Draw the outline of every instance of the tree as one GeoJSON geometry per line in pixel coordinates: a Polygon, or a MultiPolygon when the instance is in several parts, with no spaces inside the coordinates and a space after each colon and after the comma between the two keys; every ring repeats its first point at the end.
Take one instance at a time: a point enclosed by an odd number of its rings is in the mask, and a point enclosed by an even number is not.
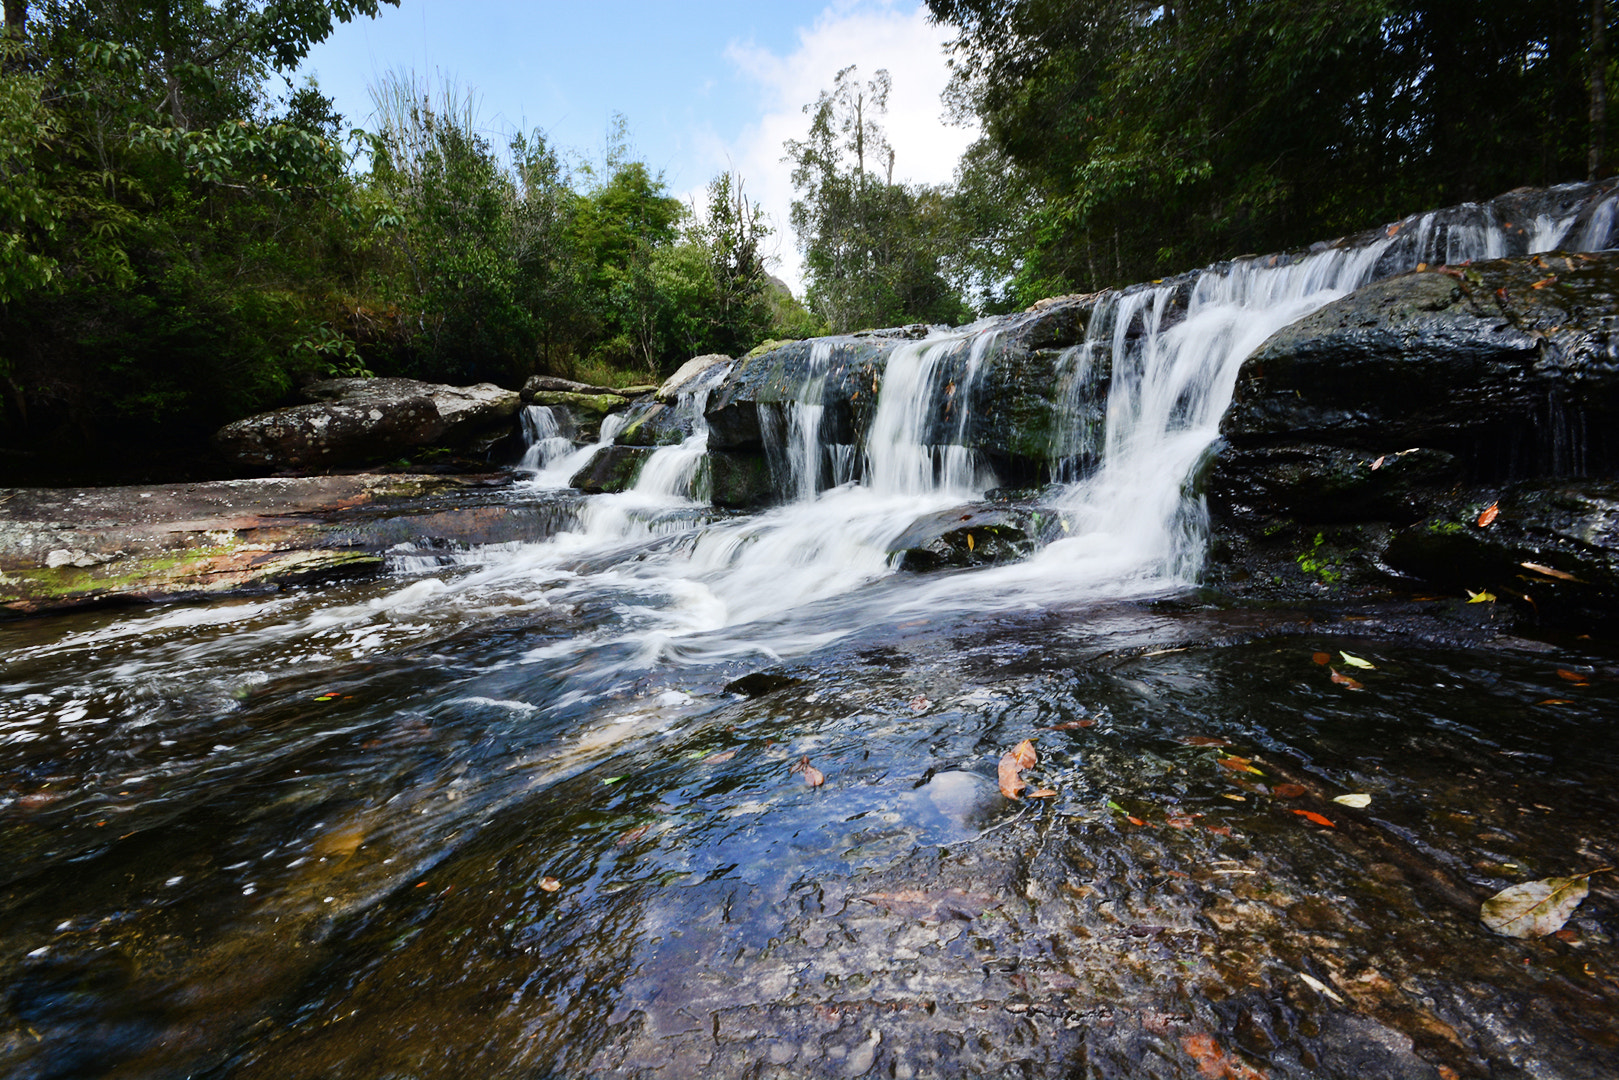
{"type": "Polygon", "coordinates": [[[809,306],[839,332],[911,320],[956,321],[965,313],[959,298],[941,275],[938,253],[946,216],[937,212],[943,193],[893,183],[894,153],[875,117],[885,111],[891,83],[886,70],[862,85],[853,65],[838,72],[833,88],[803,110],[812,118],[806,140],[785,143],[797,197],[791,206],[790,219],[805,259],[809,306]],[[882,163],[882,177],[867,169],[868,158],[882,163]]]}

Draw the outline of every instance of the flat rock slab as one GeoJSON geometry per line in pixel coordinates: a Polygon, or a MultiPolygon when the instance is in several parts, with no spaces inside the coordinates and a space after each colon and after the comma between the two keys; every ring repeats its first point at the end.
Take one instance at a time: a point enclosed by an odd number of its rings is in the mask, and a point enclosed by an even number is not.
{"type": "Polygon", "coordinates": [[[358,474],[320,477],[248,479],[176,485],[50,489],[0,489],[0,609],[21,614],[120,600],[142,600],[286,584],[316,576],[370,574],[382,569],[382,552],[403,542],[431,547],[537,538],[551,531],[554,514],[535,513],[486,497],[507,478],[358,474]]]}

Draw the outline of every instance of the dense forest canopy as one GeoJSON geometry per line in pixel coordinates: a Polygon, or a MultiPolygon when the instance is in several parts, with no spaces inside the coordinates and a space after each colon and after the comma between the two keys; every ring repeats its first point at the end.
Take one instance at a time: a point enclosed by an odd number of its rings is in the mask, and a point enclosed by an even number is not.
{"type": "Polygon", "coordinates": [[[5,0],[0,89],[0,468],[123,443],[197,448],[218,423],[284,401],[301,381],[364,372],[516,385],[535,372],[622,384],[652,380],[697,352],[743,353],[761,340],[916,321],[952,323],[1056,295],[1148,279],[1238,254],[1296,247],[1426,207],[1607,173],[1613,133],[1605,98],[1613,73],[1606,42],[1611,0],[1179,0],[927,0],[933,19],[953,29],[951,110],[983,131],[948,186],[908,184],[883,132],[889,73],[845,68],[805,111],[804,135],[785,144],[797,196],[789,222],[805,261],[806,308],[768,275],[772,231],[737,174],[715,176],[700,208],[675,199],[620,126],[599,158],[586,160],[534,132],[495,137],[480,126],[473,91],[392,72],[374,87],[376,114],[357,132],[296,66],[339,22],[378,15],[382,0],[5,0]]]}
{"type": "Polygon", "coordinates": [[[961,167],[960,189],[983,209],[968,225],[980,273],[1009,284],[1001,299],[1020,304],[1047,294],[1150,278],[1240,253],[1286,249],[1418,210],[1538,185],[1606,175],[1613,131],[1604,106],[1611,65],[1605,46],[1610,0],[1169,0],[927,0],[935,19],[954,28],[952,105],[982,121],[984,136],[961,167]]]}

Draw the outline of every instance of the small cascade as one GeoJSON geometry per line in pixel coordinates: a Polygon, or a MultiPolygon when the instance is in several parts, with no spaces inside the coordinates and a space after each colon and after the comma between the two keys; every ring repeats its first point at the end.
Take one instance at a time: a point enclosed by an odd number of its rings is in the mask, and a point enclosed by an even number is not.
{"type": "MultiPolygon", "coordinates": [[[[542,458],[536,457],[535,463],[531,463],[529,455],[534,449],[533,445],[525,454],[521,468],[534,469],[535,473],[528,481],[534,486],[542,488],[565,488],[579,471],[589,464],[598,453],[610,445],[625,426],[626,420],[621,414],[611,414],[603,418],[597,442],[579,448],[572,440],[563,440],[568,444],[564,450],[558,443],[542,458]]],[[[527,421],[525,413],[525,433],[527,421]]]]}
{"type": "Polygon", "coordinates": [[[543,473],[551,463],[576,452],[575,442],[564,430],[564,421],[550,406],[528,405],[519,414],[525,449],[518,468],[528,472],[543,473]]]}
{"type": "Polygon", "coordinates": [[[996,339],[997,330],[972,327],[901,344],[890,354],[865,451],[865,482],[875,491],[892,495],[928,495],[944,492],[962,498],[974,497],[996,482],[982,456],[962,444],[975,383],[982,370],[985,355],[996,339]]]}
{"type": "Polygon", "coordinates": [[[819,339],[812,344],[807,369],[793,399],[783,404],[779,413],[773,409],[760,410],[760,424],[771,471],[779,488],[796,500],[810,500],[827,485],[822,482],[829,471],[833,474],[832,486],[844,481],[835,477],[838,470],[835,460],[828,462],[827,447],[823,445],[821,431],[825,408],[824,398],[834,345],[832,339],[819,339]]]}

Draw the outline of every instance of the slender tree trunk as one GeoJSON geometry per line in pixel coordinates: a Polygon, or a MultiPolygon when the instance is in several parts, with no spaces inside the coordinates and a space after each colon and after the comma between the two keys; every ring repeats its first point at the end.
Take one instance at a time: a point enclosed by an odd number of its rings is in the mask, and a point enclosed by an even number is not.
{"type": "Polygon", "coordinates": [[[27,17],[27,0],[4,0],[4,20],[6,36],[19,42],[25,37],[27,17]]]}
{"type": "Polygon", "coordinates": [[[1591,39],[1589,56],[1590,76],[1590,140],[1588,156],[1588,179],[1595,180],[1601,176],[1605,163],[1606,88],[1605,83],[1606,52],[1605,47],[1606,0],[1591,0],[1591,39]]]}

